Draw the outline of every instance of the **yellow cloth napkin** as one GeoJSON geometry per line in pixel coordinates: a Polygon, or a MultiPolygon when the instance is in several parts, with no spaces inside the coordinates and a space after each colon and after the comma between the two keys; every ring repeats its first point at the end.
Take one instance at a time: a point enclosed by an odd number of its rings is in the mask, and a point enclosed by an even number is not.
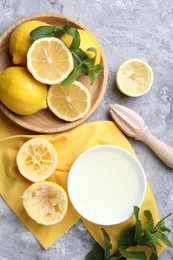
{"type": "MultiPolygon", "coordinates": [[[[116,145],[124,148],[131,152],[134,156],[135,153],[131,145],[121,131],[117,128],[113,122],[109,121],[101,121],[93,122],[76,127],[76,128],[64,133],[48,135],[35,135],[15,125],[7,119],[0,113],[1,124],[0,131],[0,173],[1,177],[0,188],[0,193],[2,197],[10,207],[28,228],[46,250],[49,247],[60,237],[74,224],[81,218],[70,203],[69,204],[68,212],[63,220],[57,224],[50,226],[45,226],[38,224],[29,217],[25,211],[22,204],[21,196],[26,188],[32,183],[19,174],[16,164],[16,155],[21,145],[30,138],[38,136],[48,139],[54,146],[58,154],[58,162],[56,172],[48,179],[58,183],[66,189],[68,173],[75,159],[85,150],[97,145],[108,144],[116,145]]],[[[159,215],[156,203],[151,189],[149,183],[148,184],[147,193],[140,212],[142,222],[146,221],[145,217],[141,214],[145,209],[150,209],[154,217],[156,223],[159,219],[159,215]]],[[[116,240],[121,231],[134,224],[134,217],[133,217],[123,223],[117,225],[104,227],[111,237],[114,251],[116,248],[116,240]]],[[[101,226],[91,223],[82,218],[81,219],[91,234],[98,243],[103,247],[103,237],[100,228],[101,226]]],[[[165,247],[164,245],[158,249],[158,254],[161,254],[165,247]]]]}

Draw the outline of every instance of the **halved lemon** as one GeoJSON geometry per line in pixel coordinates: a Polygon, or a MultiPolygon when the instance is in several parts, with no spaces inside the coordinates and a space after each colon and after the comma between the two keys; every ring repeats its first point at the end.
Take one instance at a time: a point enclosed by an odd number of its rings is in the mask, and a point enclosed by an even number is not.
{"type": "Polygon", "coordinates": [[[71,85],[65,86],[65,87],[60,84],[56,84],[51,86],[48,91],[48,106],[53,113],[58,117],[66,121],[67,121],[71,122],[79,119],[85,116],[89,110],[91,105],[91,97],[90,92],[83,84],[78,81],[74,81],[71,85]]]}
{"type": "Polygon", "coordinates": [[[46,179],[52,175],[55,170],[57,163],[57,153],[53,145],[47,140],[43,138],[33,138],[23,144],[19,150],[17,154],[17,158],[16,159],[18,168],[20,172],[24,177],[33,182],[36,182],[41,181],[46,179]]]}
{"type": "Polygon", "coordinates": [[[116,82],[117,86],[121,92],[129,96],[135,97],[140,96],[148,92],[150,89],[152,85],[153,81],[153,72],[151,66],[146,62],[140,59],[130,59],[123,63],[118,69],[116,75],[116,82]]]}
{"type": "Polygon", "coordinates": [[[29,216],[33,219],[38,223],[44,225],[50,225],[55,224],[62,220],[64,217],[67,211],[68,205],[68,200],[66,192],[61,186],[53,182],[47,181],[41,181],[43,182],[38,182],[31,185],[26,189],[22,196],[23,202],[24,207],[29,216]]]}
{"type": "Polygon", "coordinates": [[[63,41],[57,38],[53,37],[44,37],[46,38],[41,38],[33,42],[33,43],[29,49],[27,55],[27,67],[29,71],[30,71],[34,78],[40,82],[50,85],[52,84],[56,84],[62,82],[72,71],[74,67],[72,55],[70,51],[63,41]]]}

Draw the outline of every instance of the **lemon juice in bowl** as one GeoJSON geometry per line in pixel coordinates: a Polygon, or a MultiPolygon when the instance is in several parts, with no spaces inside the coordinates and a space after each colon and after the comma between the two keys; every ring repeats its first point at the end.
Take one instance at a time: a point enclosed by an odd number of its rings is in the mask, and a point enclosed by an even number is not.
{"type": "Polygon", "coordinates": [[[140,206],[144,198],[146,189],[146,179],[144,171],[139,161],[134,156],[124,149],[111,145],[100,145],[92,148],[80,155],[74,163],[70,171],[68,179],[68,192],[72,203],[81,216],[94,223],[104,225],[110,225],[120,223],[132,216],[134,206],[140,206]]]}

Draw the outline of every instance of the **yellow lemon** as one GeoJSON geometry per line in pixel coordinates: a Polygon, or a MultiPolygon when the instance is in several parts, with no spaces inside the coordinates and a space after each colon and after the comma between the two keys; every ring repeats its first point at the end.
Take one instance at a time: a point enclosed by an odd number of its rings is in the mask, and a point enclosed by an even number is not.
{"type": "Polygon", "coordinates": [[[67,121],[71,122],[79,119],[85,116],[88,112],[90,108],[91,104],[91,96],[89,91],[83,84],[78,81],[74,81],[71,85],[65,86],[65,87],[60,84],[51,85],[48,91],[48,99],[47,97],[48,106],[53,113],[58,117],[66,121],[67,121]]]}
{"type": "Polygon", "coordinates": [[[67,211],[68,207],[68,200],[66,192],[61,186],[56,183],[48,181],[41,181],[43,182],[38,182],[33,184],[26,189],[22,196],[23,202],[24,207],[29,216],[38,223],[47,226],[52,225],[57,223],[63,219],[67,211]]]}
{"type": "Polygon", "coordinates": [[[33,21],[29,21],[25,22],[17,27],[16,28],[12,33],[10,37],[9,46],[9,50],[13,60],[13,63],[25,66],[26,64],[26,58],[28,50],[31,45],[33,41],[29,35],[31,31],[40,26],[45,25],[47,24],[45,23],[40,21],[34,20],[33,21]]]}
{"type": "Polygon", "coordinates": [[[153,81],[153,73],[152,69],[148,63],[140,59],[130,59],[123,63],[118,69],[116,75],[116,83],[121,92],[129,96],[131,96],[135,97],[140,96],[148,92],[150,89],[152,85],[153,81]]]}
{"type": "MultiPolygon", "coordinates": [[[[95,54],[93,52],[89,51],[86,50],[91,47],[92,47],[96,49],[97,51],[97,55],[95,63],[95,65],[99,63],[100,63],[101,57],[101,53],[99,44],[95,38],[87,31],[80,29],[78,29],[78,30],[80,37],[80,44],[79,48],[80,48],[87,54],[90,59],[94,57],[95,54]]],[[[61,38],[64,43],[65,43],[69,48],[72,42],[73,37],[67,34],[64,34],[61,38]]]]}
{"type": "Polygon", "coordinates": [[[23,67],[14,66],[6,69],[0,72],[0,100],[7,108],[16,113],[22,115],[28,115],[33,114],[38,111],[47,107],[46,99],[47,97],[47,86],[41,83],[36,81],[28,71],[27,69],[23,67]]]}
{"type": "Polygon", "coordinates": [[[46,179],[52,175],[56,168],[57,162],[57,154],[55,149],[53,145],[47,140],[43,138],[33,138],[23,144],[19,150],[17,154],[17,165],[20,172],[24,177],[33,182],[42,181],[46,179]]]}
{"type": "Polygon", "coordinates": [[[63,81],[72,71],[74,67],[72,55],[70,51],[66,45],[60,39],[53,37],[44,37],[46,38],[41,38],[35,41],[34,42],[29,49],[27,55],[27,67],[29,71],[30,71],[34,78],[41,82],[49,85],[59,83],[63,81]]]}

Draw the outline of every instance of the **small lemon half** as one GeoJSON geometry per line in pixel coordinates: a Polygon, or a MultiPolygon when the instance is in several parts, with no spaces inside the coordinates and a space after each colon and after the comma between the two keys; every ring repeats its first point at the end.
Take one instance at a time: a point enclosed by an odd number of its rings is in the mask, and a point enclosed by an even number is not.
{"type": "Polygon", "coordinates": [[[56,183],[48,181],[42,181],[33,184],[28,187],[24,192],[22,196],[23,202],[24,207],[29,216],[38,223],[47,226],[52,225],[57,223],[63,219],[67,211],[68,207],[68,200],[66,191],[59,185],[56,183]]]}
{"type": "Polygon", "coordinates": [[[153,78],[154,78],[152,69],[150,65],[146,62],[140,59],[131,59],[129,60],[128,60],[122,64],[120,66],[117,71],[116,76],[116,84],[120,91],[126,95],[128,96],[137,97],[142,95],[148,92],[150,89],[153,83],[153,78]]]}

